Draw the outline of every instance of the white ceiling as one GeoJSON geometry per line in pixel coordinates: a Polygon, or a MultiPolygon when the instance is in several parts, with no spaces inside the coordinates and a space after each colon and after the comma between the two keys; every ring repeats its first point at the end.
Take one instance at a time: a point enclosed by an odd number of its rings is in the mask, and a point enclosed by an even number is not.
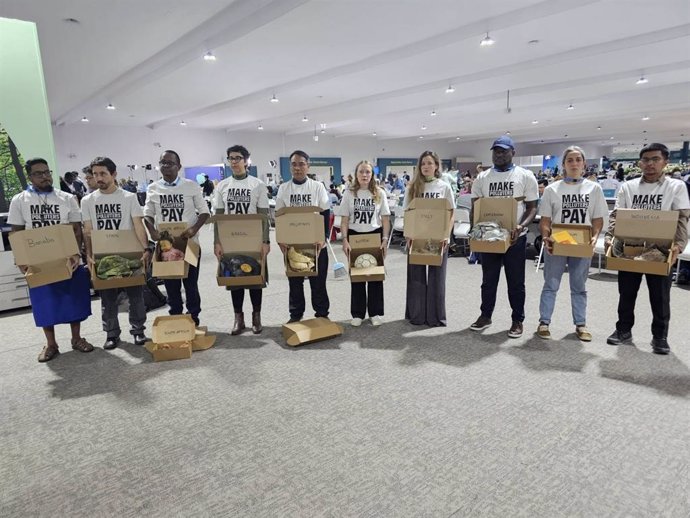
{"type": "Polygon", "coordinates": [[[686,0],[145,0],[0,0],[0,16],[37,22],[52,118],[56,124],[81,124],[82,115],[97,125],[176,126],[184,119],[188,127],[225,129],[229,131],[263,131],[288,134],[311,133],[326,125],[326,132],[339,136],[377,135],[378,139],[414,137],[473,140],[493,137],[507,131],[519,142],[560,141],[637,144],[646,138],[676,143],[690,136],[690,1],[686,0]],[[488,30],[497,43],[489,48],[478,45],[488,30]],[[210,49],[218,60],[206,63],[201,56],[210,49]],[[642,74],[650,81],[644,85],[634,84],[642,74]],[[109,102],[117,106],[115,112],[104,109],[109,102]],[[78,24],[63,21],[67,17],[78,19],[78,24]],[[281,102],[268,102],[273,93],[281,102]],[[506,111],[509,89],[511,113],[506,111]],[[455,93],[444,91],[452,83],[455,93]]]}

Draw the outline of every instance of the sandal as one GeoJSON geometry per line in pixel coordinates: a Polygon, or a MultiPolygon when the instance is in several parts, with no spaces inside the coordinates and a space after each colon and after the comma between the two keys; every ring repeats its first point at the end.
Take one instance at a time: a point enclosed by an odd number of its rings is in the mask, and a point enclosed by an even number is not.
{"type": "Polygon", "coordinates": [[[59,355],[59,351],[57,346],[45,345],[38,357],[38,362],[42,363],[47,362],[51,360],[58,355],[59,355]]]}
{"type": "Polygon", "coordinates": [[[90,352],[94,350],[93,345],[88,342],[85,338],[82,337],[76,340],[72,338],[72,349],[82,352],[90,352]]]}

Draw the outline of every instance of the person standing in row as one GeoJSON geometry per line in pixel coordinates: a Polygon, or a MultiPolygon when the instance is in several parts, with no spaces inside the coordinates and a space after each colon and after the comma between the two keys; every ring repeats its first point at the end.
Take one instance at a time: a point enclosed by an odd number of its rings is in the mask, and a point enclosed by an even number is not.
{"type": "Polygon", "coordinates": [[[584,181],[583,175],[586,164],[584,151],[578,145],[566,148],[561,162],[565,177],[545,188],[539,205],[540,223],[540,231],[547,253],[544,258],[544,283],[540,300],[540,319],[536,334],[543,339],[551,339],[549,327],[562,277],[567,267],[570,287],[572,316],[578,338],[587,342],[592,341],[592,336],[586,326],[587,293],[586,286],[591,261],[591,257],[570,257],[553,255],[552,223],[587,225],[591,226],[591,246],[594,247],[604,224],[608,210],[601,186],[597,183],[584,181]]]}
{"type": "MultiPolygon", "coordinates": [[[[351,248],[348,238],[352,235],[365,234],[378,234],[381,238],[381,247],[382,255],[385,259],[390,231],[390,211],[385,191],[376,185],[372,164],[365,160],[357,164],[352,187],[345,191],[339,207],[339,213],[341,217],[341,231],[343,238],[343,250],[349,259],[351,248]]],[[[383,281],[372,282],[357,282],[351,283],[351,311],[352,319],[351,324],[356,327],[360,326],[368,311],[372,325],[377,326],[381,325],[384,312],[383,281]]]]}
{"type": "MultiPolygon", "coordinates": [[[[215,189],[213,206],[216,214],[264,214],[263,225],[263,239],[262,254],[265,260],[270,251],[270,244],[268,218],[268,198],[266,185],[259,179],[248,175],[247,164],[250,154],[244,146],[237,145],[227,148],[227,157],[232,172],[231,176],[221,181],[215,189]]],[[[246,329],[244,318],[243,307],[245,295],[245,287],[230,288],[235,317],[231,335],[239,335],[246,329]]],[[[261,314],[263,286],[248,287],[252,306],[252,333],[257,334],[262,332],[261,314]]],[[[216,234],[214,252],[220,261],[224,252],[216,234]]]]}
{"type": "MultiPolygon", "coordinates": [[[[411,265],[408,261],[407,272],[407,284],[405,318],[414,325],[427,325],[431,327],[447,326],[445,297],[446,285],[446,273],[449,238],[445,238],[441,243],[443,260],[441,266],[411,265]]],[[[440,159],[434,151],[426,151],[420,156],[411,181],[406,188],[403,205],[405,211],[414,198],[446,198],[454,208],[456,206],[451,188],[446,182],[441,180],[440,159]]],[[[454,217],[451,210],[450,219],[451,225],[454,217]]],[[[410,239],[407,246],[411,245],[410,239]]]]}
{"type": "MultiPolygon", "coordinates": [[[[670,251],[672,265],[688,243],[687,225],[690,214],[690,203],[686,188],[682,181],[664,176],[664,168],[668,163],[669,149],[662,143],[653,143],[644,147],[640,152],[640,164],[643,173],[642,177],[627,181],[619,188],[615,209],[610,216],[609,226],[605,239],[606,250],[611,246],[615,229],[617,209],[626,209],[678,211],[678,219],[673,246],[670,251]]],[[[672,273],[665,275],[644,274],[635,272],[618,271],[619,300],[618,305],[618,318],[615,331],[606,339],[609,345],[632,344],[632,330],[635,320],[634,309],[643,274],[646,278],[653,318],[651,326],[652,338],[651,345],[654,353],[664,355],[671,351],[667,339],[670,317],[670,294],[672,282],[672,273]]]]}
{"type": "Polygon", "coordinates": [[[493,166],[478,175],[472,187],[473,208],[475,199],[486,197],[510,197],[518,199],[517,220],[518,224],[511,231],[511,245],[506,253],[481,253],[481,262],[483,278],[481,289],[481,315],[469,328],[474,331],[484,330],[492,324],[492,317],[496,302],[497,290],[501,269],[504,268],[508,287],[508,296],[512,312],[512,324],[508,334],[511,339],[522,336],[524,319],[525,289],[526,236],[528,229],[536,214],[537,201],[539,198],[537,181],[533,173],[512,163],[515,152],[513,140],[507,136],[503,136],[494,141],[491,147],[493,166]]]}
{"type": "MultiPolygon", "coordinates": [[[[91,236],[93,230],[134,230],[144,249],[141,259],[143,267],[147,268],[152,252],[143,222],[143,212],[136,195],[123,190],[118,186],[116,164],[108,157],[97,157],[91,162],[90,167],[99,190],[85,196],[82,200],[82,208],[86,249],[90,269],[95,268],[91,236]]],[[[121,332],[118,315],[118,288],[100,290],[102,326],[107,335],[103,348],[107,350],[116,348],[120,343],[121,332]]],[[[130,332],[136,345],[143,345],[148,339],[144,336],[146,317],[146,311],[144,301],[143,286],[124,287],[129,303],[129,314],[130,332]]]]}
{"type": "MultiPolygon", "coordinates": [[[[318,275],[309,277],[312,305],[316,317],[328,317],[330,304],[326,286],[326,281],[328,270],[328,257],[324,244],[329,234],[330,214],[330,201],[325,186],[321,183],[308,177],[309,167],[309,156],[305,151],[297,150],[290,155],[290,166],[292,179],[280,185],[276,199],[276,211],[286,207],[311,206],[319,207],[324,220],[324,241],[316,243],[318,252],[317,263],[318,275]]],[[[289,277],[289,303],[290,323],[300,321],[303,316],[306,304],[304,294],[304,277],[289,277]]],[[[282,253],[287,254],[289,244],[279,243],[282,253]]]]}
{"type": "MultiPolygon", "coordinates": [[[[48,362],[60,353],[55,334],[55,325],[69,323],[72,337],[71,341],[72,349],[82,352],[93,352],[93,346],[80,335],[81,323],[91,315],[90,285],[89,275],[86,270],[80,263],[80,255],[71,256],[70,261],[73,272],[70,279],[55,283],[29,289],[33,316],[37,327],[42,327],[47,342],[38,357],[38,362],[48,362]]],[[[26,161],[25,170],[30,183],[26,190],[15,195],[11,200],[7,222],[12,227],[12,231],[28,230],[58,224],[71,225],[79,248],[82,244],[81,216],[76,198],[72,195],[53,188],[52,172],[44,158],[36,158],[26,161]]],[[[24,274],[27,270],[27,265],[17,265],[24,274]]]]}
{"type": "MultiPolygon", "coordinates": [[[[156,242],[161,237],[157,228],[159,223],[176,222],[184,222],[189,227],[182,233],[181,238],[198,240],[197,233],[210,216],[208,205],[204,200],[200,186],[195,182],[178,176],[182,166],[179,155],[174,150],[165,150],[160,158],[159,163],[162,179],[151,184],[148,188],[144,210],[145,224],[151,238],[156,242]]],[[[199,325],[199,314],[201,310],[201,301],[198,286],[200,256],[197,265],[190,265],[187,279],[165,279],[164,283],[170,308],[168,314],[175,315],[182,314],[183,302],[181,290],[183,284],[185,289],[187,311],[192,317],[197,326],[199,325]]]]}

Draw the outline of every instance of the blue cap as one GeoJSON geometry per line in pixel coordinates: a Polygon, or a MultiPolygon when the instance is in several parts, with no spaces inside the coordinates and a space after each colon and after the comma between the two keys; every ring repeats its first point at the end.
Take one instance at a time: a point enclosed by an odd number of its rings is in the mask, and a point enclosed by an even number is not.
{"type": "Polygon", "coordinates": [[[492,149],[496,147],[500,147],[504,149],[514,149],[514,143],[512,139],[507,135],[503,135],[494,141],[490,149],[492,149]]]}

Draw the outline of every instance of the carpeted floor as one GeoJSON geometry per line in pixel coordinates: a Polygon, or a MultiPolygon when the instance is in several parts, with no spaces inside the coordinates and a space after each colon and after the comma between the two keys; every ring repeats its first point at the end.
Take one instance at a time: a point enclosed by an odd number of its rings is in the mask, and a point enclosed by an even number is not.
{"type": "MultiPolygon", "coordinates": [[[[183,361],[153,363],[145,350],[128,343],[115,351],[103,351],[99,300],[93,302],[94,316],[84,325],[85,335],[98,349],[89,355],[69,350],[68,327],[57,330],[64,354],[46,365],[35,362],[44,340],[27,311],[0,314],[2,337],[0,348],[0,517],[45,516],[241,516],[262,517],[363,516],[686,517],[690,515],[690,346],[688,318],[690,290],[672,287],[671,356],[662,357],[650,354],[650,313],[645,286],[640,290],[634,346],[611,347],[604,343],[615,322],[617,291],[614,273],[592,274],[589,283],[589,323],[595,341],[582,345],[573,333],[565,278],[551,329],[556,340],[545,342],[534,336],[542,277],[528,262],[526,335],[514,341],[506,337],[510,316],[503,279],[493,326],[480,335],[467,330],[478,314],[481,270],[460,257],[448,260],[448,328],[417,328],[404,322],[405,258],[397,249],[389,251],[385,324],[376,330],[367,322],[357,330],[348,325],[342,338],[298,348],[285,347],[279,327],[287,318],[287,285],[276,246],[269,259],[271,283],[264,297],[264,334],[231,337],[232,311],[229,294],[215,284],[212,253],[204,253],[201,275],[202,320],[219,339],[215,347],[183,361]]],[[[328,279],[333,320],[349,322],[349,281],[328,279]]],[[[210,227],[201,236],[205,251],[210,249],[210,227]]]]}

